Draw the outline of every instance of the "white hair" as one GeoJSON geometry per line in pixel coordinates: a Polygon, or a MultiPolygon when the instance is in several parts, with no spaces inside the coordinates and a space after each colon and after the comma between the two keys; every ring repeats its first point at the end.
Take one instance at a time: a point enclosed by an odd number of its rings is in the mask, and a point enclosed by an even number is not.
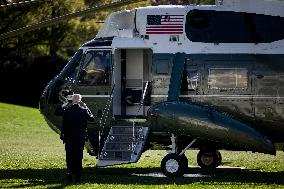
{"type": "Polygon", "coordinates": [[[82,96],[79,94],[73,94],[72,99],[72,103],[75,104],[79,104],[77,103],[81,102],[82,96]]]}

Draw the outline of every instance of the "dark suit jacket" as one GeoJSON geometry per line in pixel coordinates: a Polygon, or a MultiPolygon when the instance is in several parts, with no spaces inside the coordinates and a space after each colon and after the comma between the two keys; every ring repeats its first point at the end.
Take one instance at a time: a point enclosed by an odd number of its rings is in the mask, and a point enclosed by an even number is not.
{"type": "Polygon", "coordinates": [[[94,118],[91,112],[88,108],[84,108],[78,105],[79,104],[75,104],[73,105],[57,109],[55,113],[57,115],[63,115],[62,128],[61,132],[61,136],[65,143],[66,142],[71,143],[84,144],[85,138],[86,137],[87,121],[94,121],[94,118]]]}

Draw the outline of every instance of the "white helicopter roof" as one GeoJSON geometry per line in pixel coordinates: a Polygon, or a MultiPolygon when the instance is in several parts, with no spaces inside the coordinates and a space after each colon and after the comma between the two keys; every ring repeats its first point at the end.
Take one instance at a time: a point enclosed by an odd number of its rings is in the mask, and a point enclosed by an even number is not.
{"type": "Polygon", "coordinates": [[[96,38],[109,37],[117,36],[124,37],[124,35],[126,35],[125,37],[132,35],[134,28],[135,30],[135,25],[134,21],[135,17],[135,10],[125,10],[123,11],[113,12],[106,18],[105,23],[100,30],[99,30],[97,35],[96,38]]]}
{"type": "Polygon", "coordinates": [[[134,37],[133,31],[138,28],[138,31],[143,30],[143,23],[140,27],[139,24],[144,22],[140,22],[139,17],[143,18],[142,17],[146,15],[161,14],[173,14],[186,15],[189,11],[194,9],[203,10],[229,11],[242,12],[261,14],[267,15],[278,16],[284,16],[284,1],[260,0],[216,0],[216,5],[189,5],[185,6],[181,5],[167,5],[153,6],[143,7],[131,10],[125,10],[111,13],[107,18],[104,25],[98,33],[96,37],[97,38],[114,36],[125,37],[134,37]],[[134,22],[135,18],[135,12],[138,19],[137,23],[138,25],[136,27],[134,22]]]}
{"type": "Polygon", "coordinates": [[[241,12],[284,17],[284,1],[260,0],[217,0],[216,5],[189,5],[185,6],[179,5],[167,5],[143,7],[131,10],[126,10],[112,13],[108,16],[104,25],[98,33],[96,38],[113,37],[112,47],[117,48],[150,48],[157,53],[170,53],[180,52],[191,53],[261,53],[276,54],[282,54],[284,47],[284,40],[277,40],[270,43],[223,43],[217,44],[213,43],[193,42],[188,39],[185,32],[186,14],[192,10],[203,10],[226,11],[241,12]],[[175,22],[174,24],[176,28],[170,30],[163,28],[164,29],[153,28],[149,22],[162,21],[167,23],[167,16],[170,18],[168,22],[175,22]]]}

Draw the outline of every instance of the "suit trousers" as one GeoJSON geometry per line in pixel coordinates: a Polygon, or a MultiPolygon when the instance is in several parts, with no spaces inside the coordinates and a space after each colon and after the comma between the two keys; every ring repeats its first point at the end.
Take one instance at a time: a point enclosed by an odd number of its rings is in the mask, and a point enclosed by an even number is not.
{"type": "Polygon", "coordinates": [[[66,142],[65,145],[66,157],[66,161],[68,174],[74,175],[77,177],[81,177],[82,171],[82,164],[83,154],[84,144],[80,143],[70,142],[66,142]]]}

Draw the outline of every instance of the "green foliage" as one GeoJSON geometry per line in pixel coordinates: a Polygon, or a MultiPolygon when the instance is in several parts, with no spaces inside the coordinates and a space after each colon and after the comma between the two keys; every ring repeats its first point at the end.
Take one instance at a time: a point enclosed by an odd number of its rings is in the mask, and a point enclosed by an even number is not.
{"type": "MultiPolygon", "coordinates": [[[[52,26],[31,31],[17,36],[8,38],[2,41],[0,48],[6,50],[11,53],[3,53],[3,57],[9,59],[10,56],[19,55],[19,56],[28,58],[30,62],[36,57],[46,55],[58,54],[66,58],[71,56],[70,51],[74,51],[82,44],[94,38],[101,25],[98,21],[104,21],[109,12],[116,9],[96,12],[92,15],[84,16],[71,19],[52,26]]],[[[4,8],[0,9],[0,19],[1,17],[0,33],[4,33],[10,31],[29,25],[35,24],[43,21],[49,19],[64,15],[85,9],[91,6],[95,6],[95,4],[90,2],[86,4],[84,0],[73,0],[69,1],[65,0],[55,0],[53,1],[43,1],[39,3],[29,5],[10,8],[4,8]]],[[[129,5],[127,8],[130,8],[138,6],[145,5],[145,3],[129,5]]],[[[108,3],[110,2],[105,0],[100,2],[100,4],[108,3]]],[[[122,7],[118,9],[123,9],[126,7],[122,7]]]]}
{"type": "Polygon", "coordinates": [[[64,147],[60,140],[58,135],[49,128],[37,109],[28,108],[24,107],[0,103],[0,188],[107,188],[170,188],[258,188],[284,188],[284,152],[278,152],[276,157],[257,153],[235,152],[222,151],[224,166],[233,166],[246,167],[245,169],[235,168],[219,168],[215,170],[201,171],[196,165],[196,157],[197,151],[193,150],[188,151],[189,165],[193,165],[185,176],[180,178],[165,178],[160,172],[159,166],[161,160],[165,155],[165,151],[154,150],[145,152],[137,164],[133,164],[101,168],[95,168],[96,159],[85,153],[83,164],[84,168],[82,182],[77,184],[68,184],[65,180],[65,156],[64,147]]]}
{"type": "MultiPolygon", "coordinates": [[[[68,36],[70,32],[75,32],[76,28],[72,26],[72,24],[67,21],[57,25],[36,30],[32,31],[13,37],[4,40],[0,48],[10,49],[13,53],[23,57],[23,56],[33,60],[34,57],[51,54],[63,53],[66,46],[70,46],[70,44],[64,40],[68,36]]],[[[22,7],[22,6],[10,8],[6,8],[1,9],[1,18],[2,22],[0,28],[1,34],[12,30],[43,21],[49,19],[75,11],[84,9],[85,5],[83,0],[75,1],[66,1],[56,0],[54,1],[43,1],[40,3],[29,5],[22,7]]],[[[79,42],[71,45],[72,48],[77,47],[79,42]]]]}

